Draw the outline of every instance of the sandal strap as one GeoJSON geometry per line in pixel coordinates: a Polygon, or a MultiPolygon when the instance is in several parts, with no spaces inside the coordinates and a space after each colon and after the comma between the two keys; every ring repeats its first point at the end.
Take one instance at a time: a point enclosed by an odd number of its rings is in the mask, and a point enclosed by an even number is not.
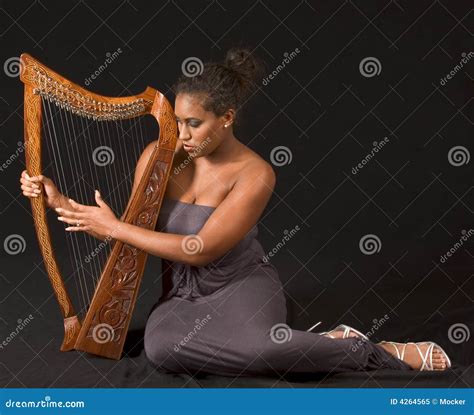
{"type": "Polygon", "coordinates": [[[398,359],[403,360],[404,351],[403,349],[403,354],[401,355],[399,350],[397,346],[398,343],[391,341],[383,341],[380,343],[385,344],[389,344],[395,349],[397,356],[398,359]]]}
{"type": "Polygon", "coordinates": [[[419,370],[422,371],[424,370],[433,371],[433,363],[432,359],[433,357],[434,343],[432,342],[421,342],[419,343],[413,343],[415,346],[421,359],[422,359],[422,364],[419,370]],[[424,355],[423,354],[418,344],[429,344],[429,345],[424,355]]]}

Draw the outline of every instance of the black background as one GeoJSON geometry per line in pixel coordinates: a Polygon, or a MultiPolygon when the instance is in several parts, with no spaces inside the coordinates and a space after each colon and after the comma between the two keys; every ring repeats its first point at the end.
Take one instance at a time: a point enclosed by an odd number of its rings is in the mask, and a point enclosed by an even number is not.
{"type": "MultiPolygon", "coordinates": [[[[222,60],[230,46],[246,46],[265,61],[268,75],[296,48],[301,52],[266,86],[260,81],[245,108],[235,136],[271,163],[274,148],[285,145],[292,161],[282,166],[273,165],[278,178],[274,194],[261,219],[259,239],[267,252],[272,250],[295,225],[301,229],[271,259],[277,268],[287,295],[290,327],[305,330],[322,319],[321,331],[343,322],[366,332],[385,315],[390,317],[374,335],[373,340],[435,340],[445,348],[457,368],[445,381],[446,386],[468,387],[467,374],[473,363],[472,337],[460,343],[450,341],[450,330],[462,323],[472,333],[474,256],[472,237],[444,263],[439,260],[473,225],[473,160],[456,167],[448,161],[449,150],[459,145],[473,156],[472,60],[443,85],[441,81],[472,48],[472,5],[467,1],[316,1],[289,2],[169,1],[85,1],[0,1],[1,64],[25,52],[80,85],[119,47],[123,53],[87,88],[102,95],[117,96],[141,92],[149,85],[158,89],[174,102],[170,88],[181,72],[181,63],[190,56],[205,60],[222,60]],[[380,251],[369,256],[362,253],[358,243],[367,234],[377,235],[381,242],[380,251]],[[363,77],[358,66],[365,57],[376,57],[382,66],[378,76],[363,77]],[[389,143],[356,175],[351,170],[386,136],[389,143]]],[[[22,153],[0,173],[1,250],[0,331],[2,340],[17,326],[17,320],[32,314],[35,319],[0,353],[2,386],[182,386],[181,377],[160,377],[148,368],[138,341],[149,309],[161,294],[160,259],[150,259],[135,314],[128,355],[118,363],[74,352],[58,353],[62,332],[59,310],[42,265],[28,201],[21,195],[18,178],[25,165],[22,153]],[[10,256],[2,245],[11,234],[22,235],[26,250],[10,256]]],[[[23,86],[17,76],[7,76],[5,69],[0,74],[0,147],[2,163],[14,155],[23,136],[23,86]]],[[[212,386],[286,386],[286,382],[231,380],[207,383],[212,386]]],[[[391,384],[388,380],[365,374],[355,384],[368,387],[391,384]]],[[[416,382],[404,379],[398,386],[430,385],[430,376],[419,374],[416,382]]],[[[187,377],[184,386],[196,386],[194,378],[187,377]]],[[[326,376],[324,385],[332,385],[326,376]]]]}

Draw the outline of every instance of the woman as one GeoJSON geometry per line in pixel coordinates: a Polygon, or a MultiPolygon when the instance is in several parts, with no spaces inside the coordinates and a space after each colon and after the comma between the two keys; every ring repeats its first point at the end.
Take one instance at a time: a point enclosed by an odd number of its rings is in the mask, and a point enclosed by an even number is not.
{"type": "MultiPolygon", "coordinates": [[[[429,342],[401,344],[391,342],[373,343],[355,329],[342,325],[327,333],[315,333],[293,330],[286,326],[286,307],[283,289],[274,266],[263,260],[264,252],[257,239],[257,223],[271,196],[275,185],[275,175],[271,166],[234,136],[233,129],[240,108],[249,97],[262,65],[246,50],[231,49],[223,64],[207,63],[201,74],[194,77],[181,77],[175,86],[175,111],[179,129],[179,140],[156,231],[146,230],[120,221],[96,191],[96,207],[82,205],[59,193],[52,181],[44,176],[30,177],[23,171],[21,179],[24,196],[35,197],[44,190],[47,204],[59,213],[58,219],[70,225],[65,230],[72,232],[87,232],[102,240],[109,236],[163,258],[163,294],[149,315],[145,333],[145,352],[150,361],[165,371],[188,373],[206,372],[221,375],[268,375],[294,373],[334,372],[388,368],[404,370],[443,370],[450,366],[449,358],[439,345],[429,342]]],[[[142,153],[136,168],[134,189],[139,181],[155,143],[151,143],[142,153]]]]}

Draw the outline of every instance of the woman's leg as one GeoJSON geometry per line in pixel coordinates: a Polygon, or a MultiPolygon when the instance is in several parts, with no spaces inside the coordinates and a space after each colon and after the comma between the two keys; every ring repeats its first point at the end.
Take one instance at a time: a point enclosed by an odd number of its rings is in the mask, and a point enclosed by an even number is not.
{"type": "Polygon", "coordinates": [[[225,375],[274,375],[328,372],[358,371],[385,368],[411,370],[410,366],[392,355],[382,347],[356,337],[345,339],[334,339],[315,333],[291,329],[283,323],[286,318],[286,302],[279,282],[264,275],[256,275],[229,288],[225,294],[210,301],[192,302],[174,298],[162,304],[153,311],[148,321],[145,334],[145,351],[149,359],[158,366],[168,371],[186,373],[204,372],[225,375]],[[204,318],[207,324],[201,324],[204,318]]]}

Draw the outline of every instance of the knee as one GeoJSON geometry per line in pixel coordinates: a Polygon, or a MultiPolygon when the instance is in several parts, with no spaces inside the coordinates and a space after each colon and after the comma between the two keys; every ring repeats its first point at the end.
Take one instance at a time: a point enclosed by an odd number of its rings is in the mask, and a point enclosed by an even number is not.
{"type": "Polygon", "coordinates": [[[169,363],[172,350],[170,350],[171,345],[166,341],[167,337],[165,333],[157,327],[151,327],[148,323],[145,329],[144,342],[144,349],[145,355],[149,361],[153,363],[156,367],[164,367],[165,363],[169,363]]]}

